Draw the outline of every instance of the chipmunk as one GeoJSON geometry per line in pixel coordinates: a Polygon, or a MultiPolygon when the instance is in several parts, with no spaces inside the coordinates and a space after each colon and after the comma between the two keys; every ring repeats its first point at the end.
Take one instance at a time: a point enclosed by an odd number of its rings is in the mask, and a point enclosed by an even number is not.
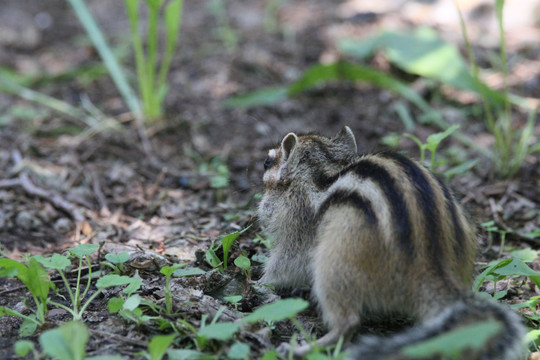
{"type": "MultiPolygon", "coordinates": [[[[444,182],[418,163],[396,152],[383,152],[361,156],[357,154],[356,140],[349,127],[344,127],[334,138],[288,133],[278,148],[270,150],[264,165],[264,194],[258,208],[260,223],[275,243],[260,282],[273,284],[277,288],[311,287],[313,299],[317,302],[329,332],[317,341],[319,347],[333,344],[342,336],[349,338],[364,318],[399,315],[411,319],[416,326],[389,337],[366,336],[350,347],[350,357],[356,359],[412,359],[400,353],[404,347],[431,338],[458,327],[490,319],[502,325],[481,351],[471,350],[464,359],[516,360],[523,354],[524,329],[517,315],[490,301],[477,298],[471,292],[474,259],[477,245],[474,225],[444,182]]],[[[294,348],[296,356],[310,352],[310,345],[294,348]]]]}

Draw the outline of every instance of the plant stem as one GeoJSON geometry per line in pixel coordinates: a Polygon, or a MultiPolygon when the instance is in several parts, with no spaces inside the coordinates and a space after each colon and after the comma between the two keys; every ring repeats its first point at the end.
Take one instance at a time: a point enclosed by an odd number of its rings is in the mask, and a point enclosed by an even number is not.
{"type": "Polygon", "coordinates": [[[41,322],[33,318],[20,313],[16,314],[18,315],[13,315],[11,316],[16,316],[32,322],[39,326],[41,326],[44,322],[45,321],[41,322]]]}
{"type": "Polygon", "coordinates": [[[54,301],[50,301],[50,304],[57,307],[61,308],[67,311],[72,315],[74,321],[75,320],[80,320],[80,318],[76,312],[72,309],[62,304],[58,303],[54,301]]]}
{"type": "Polygon", "coordinates": [[[83,293],[81,297],[81,299],[84,299],[86,296],[91,284],[92,272],[91,262],[89,257],[90,256],[86,255],[86,259],[88,266],[88,271],[87,278],[88,276],[87,284],[83,293]]]}
{"type": "Polygon", "coordinates": [[[170,280],[170,276],[166,276],[165,294],[166,310],[167,314],[171,314],[172,312],[172,296],[169,285],[170,280]]]}
{"type": "Polygon", "coordinates": [[[149,1],[149,15],[148,40],[148,51],[147,74],[147,85],[151,90],[151,95],[146,109],[145,108],[146,114],[152,118],[159,116],[159,109],[156,109],[156,86],[155,82],[156,64],[156,58],[158,37],[157,24],[159,13],[159,4],[153,5],[152,6],[149,1]]]}
{"type": "Polygon", "coordinates": [[[105,288],[100,288],[86,301],[82,307],[79,312],[79,318],[81,317],[85,310],[88,306],[104,289],[105,288]]]}
{"type": "Polygon", "coordinates": [[[13,95],[18,96],[24,99],[41,105],[68,116],[71,118],[81,121],[88,126],[96,126],[99,122],[93,117],[88,115],[79,109],[65,102],[22,86],[4,77],[0,77],[0,91],[13,95]]]}
{"type": "Polygon", "coordinates": [[[41,324],[40,325],[44,323],[45,322],[45,318],[44,317],[46,308],[46,304],[41,303],[38,299],[33,293],[32,296],[36,305],[36,315],[38,319],[41,324]]]}
{"type": "Polygon", "coordinates": [[[69,295],[71,302],[72,302],[73,310],[76,312],[78,308],[78,299],[75,298],[73,293],[69,285],[69,283],[62,270],[58,270],[58,273],[59,271],[61,277],[63,280],[69,295]]]}
{"type": "Polygon", "coordinates": [[[75,299],[77,303],[76,305],[78,309],[80,302],[80,282],[82,267],[82,257],[79,257],[79,263],[77,275],[77,279],[75,293],[75,299]]]}

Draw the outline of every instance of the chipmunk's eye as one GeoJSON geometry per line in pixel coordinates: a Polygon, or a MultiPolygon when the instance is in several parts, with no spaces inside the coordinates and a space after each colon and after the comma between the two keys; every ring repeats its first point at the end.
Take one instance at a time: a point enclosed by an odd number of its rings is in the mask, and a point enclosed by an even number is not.
{"type": "Polygon", "coordinates": [[[267,157],[264,163],[264,169],[265,171],[269,169],[274,164],[274,160],[276,159],[269,157],[267,157]]]}

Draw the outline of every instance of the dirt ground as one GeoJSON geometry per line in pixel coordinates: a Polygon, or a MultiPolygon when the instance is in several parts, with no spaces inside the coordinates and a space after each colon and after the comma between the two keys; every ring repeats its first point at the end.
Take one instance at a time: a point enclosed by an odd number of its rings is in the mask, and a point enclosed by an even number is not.
{"type": "MultiPolygon", "coordinates": [[[[30,88],[76,106],[95,109],[123,124],[120,131],[90,125],[15,96],[0,93],[0,242],[2,255],[19,260],[25,255],[59,253],[80,243],[101,244],[96,266],[106,253],[127,251],[131,254],[129,269],[144,278],[143,296],[162,302],[164,279],[159,273],[159,265],[184,262],[210,270],[200,254],[221,236],[255,224],[238,239],[230,259],[244,252],[249,256],[265,254],[264,248],[253,240],[260,231],[254,213],[257,195],[260,191],[265,152],[291,130],[332,135],[347,124],[356,134],[360,152],[383,149],[382,138],[391,133],[407,133],[395,107],[405,102],[396,95],[364,84],[339,83],[326,85],[271,106],[229,109],[221,103],[228,97],[269,86],[286,84],[297,78],[311,65],[339,57],[335,42],[346,36],[367,37],[383,29],[408,29],[428,24],[464,51],[464,46],[452,1],[379,1],[368,6],[366,2],[227,0],[225,16],[237,41],[227,44],[220,39],[224,31],[209,9],[211,1],[186,1],[179,48],[169,75],[170,87],[165,106],[165,121],[146,127],[142,136],[67,2],[58,0],[4,0],[0,6],[0,71],[9,69],[25,77],[30,88]],[[213,181],[228,177],[228,185],[217,189],[213,181]],[[279,4],[276,13],[271,11],[270,3],[279,4]]],[[[494,177],[487,159],[449,138],[442,147],[441,156],[454,157],[446,167],[479,157],[480,161],[471,171],[451,178],[451,186],[482,223],[493,219],[501,229],[514,229],[507,239],[512,248],[537,247],[539,242],[522,235],[540,228],[540,157],[530,155],[516,177],[505,181],[494,177]]],[[[506,29],[512,91],[534,102],[540,100],[540,1],[508,1],[506,29]]],[[[237,316],[223,299],[229,293],[244,292],[238,310],[249,312],[263,301],[255,293],[230,284],[243,273],[233,269],[226,274],[173,280],[176,305],[196,297],[199,304],[183,310],[186,319],[197,325],[203,313],[214,314],[223,303],[229,307],[224,316],[237,316]]],[[[88,355],[116,353],[133,358],[158,331],[157,327],[132,325],[107,312],[105,295],[89,308],[84,319],[91,332],[88,355]]],[[[473,111],[470,98],[429,91],[419,92],[452,123],[457,123],[474,142],[488,149],[494,141],[473,111]]],[[[497,47],[498,35],[491,1],[462,1],[471,38],[482,64],[497,47]]],[[[127,68],[133,70],[124,2],[95,0],[87,2],[127,68]]],[[[18,339],[19,320],[4,316],[0,320],[0,359],[13,358],[12,344],[18,339]]],[[[0,306],[24,306],[25,290],[14,280],[0,278],[0,306]]],[[[291,336],[283,329],[283,333],[267,337],[253,333],[242,334],[257,357],[261,350],[291,336]]],[[[418,85],[418,80],[390,66],[385,59],[375,55],[369,64],[418,85]]],[[[439,129],[418,122],[411,132],[422,140],[439,129]]],[[[418,150],[412,139],[402,138],[398,148],[417,158],[418,150]]],[[[67,312],[57,311],[49,315],[50,328],[70,319],[67,312]]],[[[499,250],[498,238],[488,252],[483,254],[479,264],[495,258],[499,250]]],[[[500,74],[494,71],[488,82],[501,88],[500,74]]],[[[314,310],[304,320],[320,329],[314,310]]],[[[522,124],[526,114],[516,113],[517,125],[522,124]]],[[[486,246],[487,233],[480,231],[479,240],[486,246]]],[[[260,264],[255,263],[253,280],[258,279],[260,264]]],[[[408,106],[413,117],[419,115],[413,106],[408,106]]],[[[538,295],[533,287],[526,296],[538,295]]]]}

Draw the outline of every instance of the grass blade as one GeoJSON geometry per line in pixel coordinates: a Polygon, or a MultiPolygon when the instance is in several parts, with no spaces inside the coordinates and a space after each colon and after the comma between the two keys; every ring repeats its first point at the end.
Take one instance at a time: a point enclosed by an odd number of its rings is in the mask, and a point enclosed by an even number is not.
{"type": "MultiPolygon", "coordinates": [[[[176,45],[181,24],[183,5],[183,0],[173,0],[166,6],[164,15],[165,19],[165,24],[167,32],[166,39],[166,48],[164,58],[160,68],[157,84],[158,92],[166,85],[166,79],[172,59],[176,45]]],[[[160,107],[166,92],[160,97],[159,106],[160,107]]]]}
{"type": "Polygon", "coordinates": [[[141,111],[140,105],[138,99],[129,85],[123,72],[106,41],[104,36],[85,3],[84,0],[69,0],[69,2],[73,8],[76,14],[89,36],[92,42],[106,66],[116,86],[131,112],[136,115],[140,115],[141,111]]]}

